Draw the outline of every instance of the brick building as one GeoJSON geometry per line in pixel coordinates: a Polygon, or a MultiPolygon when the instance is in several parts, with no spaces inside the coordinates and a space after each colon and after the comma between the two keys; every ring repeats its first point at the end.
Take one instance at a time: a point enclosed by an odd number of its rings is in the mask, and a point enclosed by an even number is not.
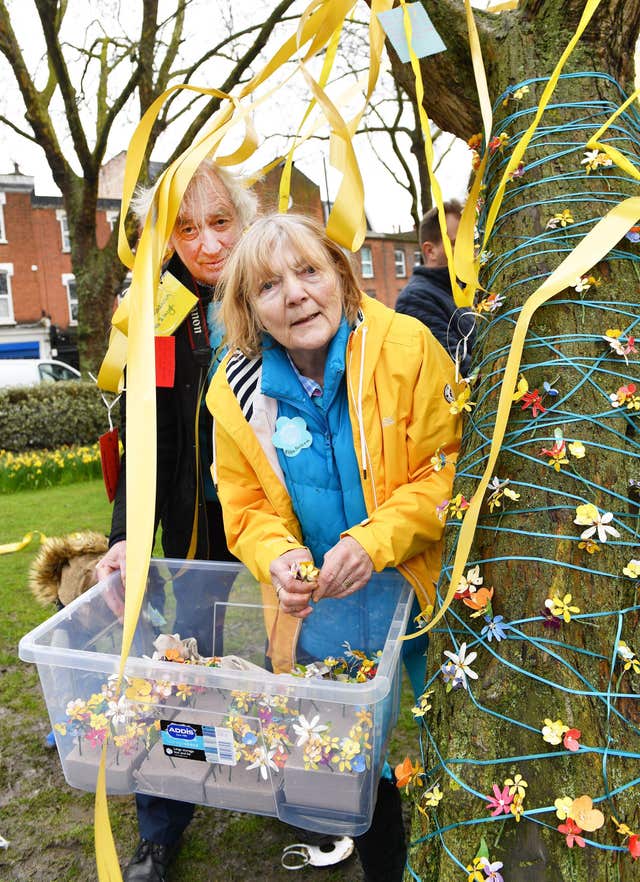
{"type": "MultiPolygon", "coordinates": [[[[13,174],[0,175],[0,357],[9,358],[23,357],[28,358],[57,356],[71,362],[77,361],[73,332],[77,322],[77,300],[71,264],[68,226],[61,197],[35,196],[33,178],[16,170],[13,174]]],[[[119,200],[102,199],[98,201],[97,224],[97,238],[101,248],[106,244],[118,214],[119,200]]]]}
{"type": "MultiPolygon", "coordinates": [[[[75,331],[77,323],[77,295],[71,266],[69,232],[61,197],[35,196],[33,178],[23,174],[16,168],[13,174],[0,175],[0,358],[46,358],[54,356],[77,366],[75,331]]],[[[364,290],[392,308],[420,253],[413,233],[388,234],[368,232],[364,246],[353,259],[364,290]]],[[[120,153],[105,165],[101,173],[97,215],[97,238],[99,247],[104,247],[117,223],[124,171],[125,153],[120,153]]],[[[319,187],[295,167],[292,172],[290,209],[323,220],[323,207],[319,187]]],[[[264,212],[276,210],[281,167],[277,167],[255,185],[264,212]]],[[[156,165],[151,172],[159,173],[161,166],[156,165]]]]}
{"type": "Polygon", "coordinates": [[[363,290],[368,294],[393,309],[398,296],[410,277],[415,264],[421,262],[421,254],[415,232],[381,233],[367,231],[365,242],[356,256],[358,261],[357,267],[363,290]]]}

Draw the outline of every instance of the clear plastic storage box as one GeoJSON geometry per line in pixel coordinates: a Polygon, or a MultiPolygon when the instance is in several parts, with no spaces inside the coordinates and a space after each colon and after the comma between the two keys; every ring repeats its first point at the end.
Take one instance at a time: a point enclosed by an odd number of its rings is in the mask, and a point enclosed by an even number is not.
{"type": "Polygon", "coordinates": [[[389,731],[397,719],[400,690],[401,635],[405,632],[413,598],[411,588],[396,572],[375,574],[366,588],[366,611],[350,644],[357,671],[358,651],[365,656],[358,683],[339,680],[331,664],[314,666],[311,659],[300,675],[274,674],[265,669],[266,632],[260,589],[246,570],[235,564],[153,560],[121,696],[114,693],[122,634],[122,588],[118,575],[111,575],[24,637],[18,649],[21,660],[36,662],[66,779],[72,787],[94,791],[103,740],[107,739],[107,788],[110,793],[140,792],[227,809],[274,816],[305,829],[349,835],[364,833],[370,824],[389,731]],[[200,655],[222,655],[222,667],[151,659],[159,635],[195,636],[200,655]],[[376,674],[369,680],[371,659],[377,662],[376,674]],[[398,601],[390,617],[389,596],[398,601]]]}

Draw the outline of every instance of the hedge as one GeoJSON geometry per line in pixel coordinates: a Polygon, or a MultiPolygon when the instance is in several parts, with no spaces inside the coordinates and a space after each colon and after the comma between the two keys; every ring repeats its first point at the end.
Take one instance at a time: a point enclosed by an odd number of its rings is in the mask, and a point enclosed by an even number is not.
{"type": "MultiPolygon", "coordinates": [[[[46,383],[35,386],[0,389],[0,449],[11,451],[22,451],[32,449],[52,449],[67,445],[82,445],[95,443],[100,435],[108,429],[107,410],[94,383],[78,381],[46,383]]],[[[112,412],[113,417],[118,416],[119,408],[115,407],[112,412]]]]}

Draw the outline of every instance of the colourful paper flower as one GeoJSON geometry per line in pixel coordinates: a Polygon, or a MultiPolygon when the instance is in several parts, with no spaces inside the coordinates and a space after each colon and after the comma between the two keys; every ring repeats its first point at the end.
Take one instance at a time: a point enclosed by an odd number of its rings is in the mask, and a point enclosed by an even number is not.
{"type": "Polygon", "coordinates": [[[503,624],[504,618],[501,614],[492,618],[486,615],[485,620],[488,624],[483,627],[481,631],[481,636],[486,636],[489,643],[494,637],[497,643],[506,637],[506,629],[510,626],[503,624]]]}
{"type": "Polygon", "coordinates": [[[516,389],[512,398],[513,402],[517,402],[528,392],[529,388],[528,383],[525,377],[521,374],[519,377],[516,389]]]}
{"type": "Polygon", "coordinates": [[[617,651],[623,661],[623,670],[626,671],[632,669],[635,674],[640,674],[640,659],[637,658],[635,652],[627,645],[625,641],[620,640],[618,644],[617,651]]]}
{"type": "Polygon", "coordinates": [[[422,718],[427,711],[431,709],[431,705],[428,700],[435,690],[431,689],[428,689],[420,695],[415,706],[412,709],[413,716],[417,718],[422,718]]]}
{"type": "Polygon", "coordinates": [[[551,217],[546,224],[546,229],[554,229],[560,227],[564,228],[570,224],[574,223],[574,218],[570,209],[565,209],[551,217]]]}
{"type": "Polygon", "coordinates": [[[491,513],[496,508],[501,507],[501,501],[504,496],[514,501],[520,499],[520,494],[509,487],[510,480],[506,479],[502,481],[496,476],[494,476],[487,489],[491,491],[487,498],[488,505],[491,513]]]}
{"type": "Polygon", "coordinates": [[[411,787],[415,786],[421,783],[422,777],[424,774],[424,768],[416,761],[415,766],[407,755],[402,763],[395,767],[396,785],[399,789],[405,788],[405,792],[408,793],[411,787]]]}
{"type": "Polygon", "coordinates": [[[626,238],[633,243],[636,243],[640,241],[640,227],[634,226],[625,234],[625,238],[626,238]]]}
{"type": "Polygon", "coordinates": [[[498,151],[502,151],[509,141],[509,136],[505,131],[498,136],[494,136],[489,142],[489,150],[492,155],[498,151]]]}
{"type": "Polygon", "coordinates": [[[633,382],[619,387],[615,393],[610,393],[609,397],[614,408],[617,407],[625,406],[630,410],[640,410],[640,395],[636,395],[637,387],[633,382]]]}
{"type": "Polygon", "coordinates": [[[561,466],[570,463],[566,455],[566,444],[563,439],[562,441],[556,441],[551,448],[541,448],[540,454],[549,457],[548,464],[550,466],[557,472],[561,472],[561,466]]]}
{"type": "Polygon", "coordinates": [[[632,559],[628,563],[622,570],[623,574],[627,576],[632,579],[638,579],[640,576],[640,560],[632,559]]]}
{"type": "Polygon", "coordinates": [[[516,793],[510,806],[510,811],[514,816],[517,823],[519,823],[524,810],[523,802],[523,798],[516,793]]]}
{"type": "Polygon", "coordinates": [[[544,394],[548,395],[552,397],[556,397],[559,394],[557,389],[553,388],[549,382],[545,381],[543,383],[544,394]]]}
{"type": "Polygon", "coordinates": [[[447,463],[446,455],[445,455],[440,447],[439,447],[431,458],[430,461],[434,471],[437,472],[441,471],[447,463]]]}
{"type": "Polygon", "coordinates": [[[277,772],[279,767],[273,759],[278,749],[274,748],[268,751],[265,747],[261,746],[255,749],[254,760],[251,764],[246,766],[247,771],[258,768],[260,775],[265,781],[268,779],[268,768],[277,772]]]}
{"type": "Polygon", "coordinates": [[[561,743],[563,735],[569,728],[559,719],[555,721],[545,717],[542,732],[543,740],[548,743],[555,746],[561,743]]]}
{"type": "Polygon", "coordinates": [[[319,725],[319,721],[320,717],[317,713],[309,722],[304,715],[299,715],[297,723],[292,724],[293,729],[298,737],[297,746],[304,745],[309,739],[318,735],[322,732],[327,731],[329,727],[326,725],[319,725]]]}
{"type": "Polygon", "coordinates": [[[298,455],[300,451],[310,446],[312,442],[312,437],[308,430],[304,418],[296,416],[292,418],[284,417],[279,417],[276,421],[276,430],[272,437],[272,441],[275,447],[282,450],[286,456],[291,457],[298,455]]]}
{"type": "Polygon", "coordinates": [[[514,180],[523,177],[525,173],[525,163],[521,160],[516,167],[516,168],[509,172],[509,179],[514,180]]]}
{"type": "Polygon", "coordinates": [[[494,593],[494,588],[482,587],[469,597],[463,597],[463,603],[467,606],[476,611],[472,617],[478,617],[481,615],[492,615],[491,603],[494,593]]]}
{"type": "MultiPolygon", "coordinates": [[[[476,305],[475,310],[480,316],[484,313],[491,314],[495,313],[500,308],[506,299],[502,294],[492,293],[480,301],[476,305]]],[[[491,252],[482,252],[480,256],[480,264],[482,267],[482,255],[491,255],[491,252]]],[[[489,257],[484,261],[487,262],[489,257]]]]}
{"type": "Polygon", "coordinates": [[[479,587],[483,584],[483,577],[480,576],[479,565],[476,565],[468,570],[466,576],[462,575],[456,591],[456,597],[460,598],[467,597],[476,592],[479,587]]]}
{"type": "Polygon", "coordinates": [[[565,748],[573,752],[578,751],[580,747],[579,740],[581,736],[581,731],[572,727],[566,731],[563,736],[563,743],[565,748]]]}
{"type": "Polygon", "coordinates": [[[475,857],[472,864],[465,866],[468,873],[468,878],[467,882],[485,882],[486,877],[484,875],[482,871],[483,863],[483,858],[479,857],[475,857]]]}
{"type": "Polygon", "coordinates": [[[482,133],[476,133],[468,139],[467,143],[470,149],[480,151],[482,144],[483,137],[482,133]]]}
{"type": "Polygon", "coordinates": [[[586,794],[573,800],[572,806],[569,812],[569,818],[577,824],[581,831],[593,832],[599,829],[604,825],[605,819],[603,814],[600,810],[593,808],[593,799],[586,794]]]}
{"type": "Polygon", "coordinates": [[[562,626],[562,619],[559,618],[553,615],[550,609],[545,606],[544,608],[540,610],[540,613],[544,618],[543,626],[554,630],[559,630],[562,626]]]}
{"type": "Polygon", "coordinates": [[[585,152],[583,160],[580,163],[585,165],[585,169],[587,174],[600,168],[612,167],[613,163],[610,157],[604,152],[595,149],[590,151],[585,152]]]}
{"type": "Polygon", "coordinates": [[[503,877],[499,871],[503,867],[503,863],[498,861],[494,862],[490,862],[487,858],[482,858],[482,867],[485,873],[486,882],[504,882],[503,877]]]}
{"type": "Polygon", "coordinates": [[[574,458],[581,459],[585,457],[585,449],[584,444],[580,441],[576,441],[568,443],[568,448],[570,453],[574,458]]]}
{"type": "Polygon", "coordinates": [[[564,820],[569,817],[569,813],[573,804],[573,798],[564,796],[556,799],[554,802],[557,817],[561,820],[564,820]]]}
{"type": "Polygon", "coordinates": [[[526,795],[526,788],[528,787],[528,783],[520,773],[515,774],[513,779],[509,778],[505,779],[503,783],[509,788],[509,793],[513,796],[518,795],[523,801],[526,795]]]}
{"type": "Polygon", "coordinates": [[[432,807],[437,807],[442,799],[444,795],[436,783],[434,786],[424,793],[422,799],[427,806],[432,807]]]}
{"type": "Polygon", "coordinates": [[[626,339],[622,336],[622,332],[618,329],[608,329],[606,333],[602,337],[616,354],[622,356],[628,365],[627,355],[638,352],[635,346],[635,337],[630,336],[626,339]]]}
{"type": "Polygon", "coordinates": [[[610,536],[618,538],[621,534],[609,524],[613,519],[613,514],[609,512],[601,515],[595,505],[588,503],[576,507],[576,517],[573,523],[582,526],[588,525],[588,529],[584,530],[579,537],[582,539],[589,539],[597,533],[600,542],[606,542],[610,536]]]}
{"type": "Polygon", "coordinates": [[[465,642],[461,644],[458,654],[448,650],[444,650],[444,655],[448,657],[455,668],[455,679],[459,680],[464,689],[468,689],[467,678],[478,679],[478,674],[469,667],[477,657],[477,652],[471,652],[467,654],[467,644],[465,642]]]}
{"type": "Polygon", "coordinates": [[[546,409],[543,405],[541,396],[539,390],[536,389],[530,392],[526,392],[521,396],[522,405],[521,409],[524,410],[531,407],[533,417],[536,418],[541,413],[545,413],[546,409]]]}
{"type": "Polygon", "coordinates": [[[470,386],[466,385],[454,401],[450,404],[449,412],[454,415],[466,412],[470,412],[475,405],[475,402],[469,400],[471,396],[471,391],[470,386]]]}
{"type": "Polygon", "coordinates": [[[569,848],[572,848],[575,843],[580,847],[585,848],[585,842],[583,838],[579,836],[582,831],[572,818],[567,818],[566,823],[557,826],[558,831],[564,834],[566,838],[566,842],[569,848]]]}
{"type": "Polygon", "coordinates": [[[448,514],[461,521],[464,511],[469,508],[469,501],[459,492],[449,503],[449,507],[448,514]]]}
{"type": "Polygon", "coordinates": [[[505,786],[502,790],[496,783],[493,786],[494,797],[489,797],[487,804],[489,808],[493,809],[490,814],[495,817],[502,813],[506,814],[510,814],[510,806],[513,800],[513,796],[509,792],[509,787],[505,786]]]}
{"type": "Polygon", "coordinates": [[[629,837],[628,846],[629,851],[631,855],[634,860],[640,858],[640,837],[636,834],[634,834],[629,837]]]}
{"type": "Polygon", "coordinates": [[[592,554],[597,553],[601,550],[599,545],[592,539],[586,539],[588,540],[583,540],[578,543],[578,547],[587,551],[587,553],[592,554]]]}
{"type": "Polygon", "coordinates": [[[570,622],[572,613],[580,613],[580,608],[571,605],[572,595],[568,593],[561,599],[555,594],[545,601],[545,606],[551,611],[552,615],[558,618],[562,618],[566,623],[570,622]]]}

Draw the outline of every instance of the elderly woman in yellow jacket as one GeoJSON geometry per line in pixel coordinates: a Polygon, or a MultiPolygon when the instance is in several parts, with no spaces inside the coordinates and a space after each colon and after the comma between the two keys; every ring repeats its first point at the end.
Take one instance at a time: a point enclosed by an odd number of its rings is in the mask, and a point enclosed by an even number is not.
{"type": "MultiPolygon", "coordinates": [[[[361,293],[348,258],[314,221],[292,214],[258,219],[239,243],[224,270],[222,318],[231,350],[214,378],[207,400],[215,420],[213,477],[222,503],[228,546],[263,585],[270,645],[268,651],[274,671],[290,671],[295,662],[338,655],[367,602],[366,585],[373,571],[396,567],[414,587],[421,608],[432,602],[440,567],[442,525],[435,508],[449,497],[459,439],[459,420],[450,413],[454,379],[450,357],[422,324],[374,301],[361,293]],[[320,570],[313,584],[297,578],[300,564],[312,559],[320,570]]],[[[355,839],[368,882],[401,880],[405,856],[400,808],[395,787],[382,780],[371,831],[355,839]]],[[[376,597],[376,616],[385,601],[376,597]]],[[[389,618],[396,604],[388,597],[389,618]]]]}

